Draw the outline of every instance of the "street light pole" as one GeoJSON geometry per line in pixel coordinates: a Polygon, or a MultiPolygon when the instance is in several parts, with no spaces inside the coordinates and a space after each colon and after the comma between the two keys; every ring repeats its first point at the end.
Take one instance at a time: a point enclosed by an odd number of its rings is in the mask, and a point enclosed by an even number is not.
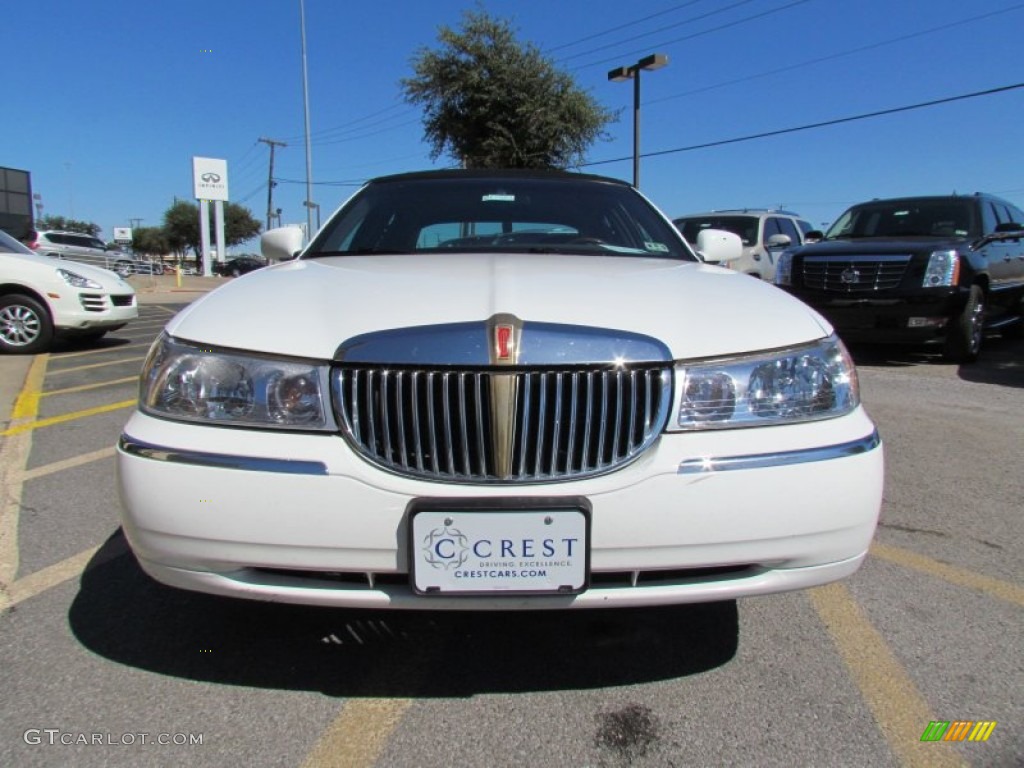
{"type": "Polygon", "coordinates": [[[655,53],[639,60],[635,65],[621,66],[608,72],[608,81],[620,82],[633,79],[633,186],[639,190],[639,169],[640,151],[639,147],[640,125],[640,70],[646,70],[650,71],[662,68],[668,64],[668,55],[655,53]]]}
{"type": "Polygon", "coordinates": [[[306,189],[307,229],[306,237],[308,242],[312,240],[314,232],[312,224],[312,171],[309,98],[307,56],[304,1],[300,0],[300,14],[301,36],[303,93],[305,133],[306,189]]]}

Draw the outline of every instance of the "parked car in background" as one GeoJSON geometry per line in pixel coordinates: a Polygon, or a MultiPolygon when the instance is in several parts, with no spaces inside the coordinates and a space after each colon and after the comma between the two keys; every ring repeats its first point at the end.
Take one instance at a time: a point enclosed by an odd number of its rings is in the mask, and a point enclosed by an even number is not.
{"type": "Polygon", "coordinates": [[[850,207],[822,236],[822,241],[783,253],[776,274],[776,283],[821,312],[847,341],[886,342],[942,342],[946,359],[965,364],[978,358],[985,330],[997,329],[1016,338],[1024,334],[1024,212],[1010,203],[987,193],[968,195],[931,196],[875,200],[850,207]]]}
{"type": "Polygon", "coordinates": [[[0,230],[0,353],[35,353],[45,351],[55,337],[76,338],[83,340],[96,340],[108,332],[120,328],[138,315],[135,291],[125,280],[108,270],[36,253],[0,230]]]}
{"type": "Polygon", "coordinates": [[[113,271],[124,277],[134,274],[162,274],[162,268],[152,263],[139,259],[132,254],[107,245],[97,237],[79,232],[70,232],[51,230],[33,231],[27,244],[33,250],[39,253],[57,258],[68,259],[113,271]]]}
{"type": "Polygon", "coordinates": [[[266,262],[260,259],[253,257],[242,256],[229,259],[223,262],[212,264],[212,271],[216,274],[223,276],[232,276],[236,277],[266,266],[266,262]]]}
{"type": "Polygon", "coordinates": [[[672,220],[692,246],[699,233],[706,229],[715,229],[733,232],[741,238],[744,248],[741,258],[728,265],[732,269],[769,281],[774,280],[776,259],[786,248],[803,244],[807,233],[815,230],[812,225],[797,214],[787,211],[767,209],[731,209],[681,216],[672,220]]]}
{"type": "MultiPolygon", "coordinates": [[[[866,556],[881,504],[884,458],[877,431],[861,405],[853,362],[817,312],[768,284],[700,261],[668,219],[625,181],[551,171],[450,170],[381,177],[362,186],[302,251],[302,229],[289,226],[263,234],[263,253],[276,263],[208,293],[171,320],[151,349],[141,373],[139,402],[118,443],[118,473],[124,532],[144,571],[180,588],[260,600],[386,609],[578,609],[718,601],[814,586],[854,573],[866,556]]],[[[708,230],[697,241],[710,262],[736,258],[742,247],[734,233],[708,230]]]]}

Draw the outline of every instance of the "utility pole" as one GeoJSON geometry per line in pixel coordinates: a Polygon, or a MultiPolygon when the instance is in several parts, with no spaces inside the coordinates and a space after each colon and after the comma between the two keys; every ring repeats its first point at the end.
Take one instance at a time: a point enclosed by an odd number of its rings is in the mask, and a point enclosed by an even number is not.
{"type": "Polygon", "coordinates": [[[133,229],[138,228],[143,218],[129,218],[129,221],[133,229]]]}
{"type": "Polygon", "coordinates": [[[279,146],[283,147],[287,146],[285,142],[278,141],[266,138],[259,138],[258,142],[267,143],[270,149],[269,164],[268,189],[267,212],[266,220],[268,229],[272,228],[273,210],[272,196],[274,184],[273,175],[275,146],[279,146]]]}

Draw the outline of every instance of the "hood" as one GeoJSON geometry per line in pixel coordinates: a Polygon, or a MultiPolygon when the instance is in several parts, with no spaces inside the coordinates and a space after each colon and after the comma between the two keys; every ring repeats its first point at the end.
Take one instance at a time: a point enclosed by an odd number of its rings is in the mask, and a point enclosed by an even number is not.
{"type": "Polygon", "coordinates": [[[6,252],[1,255],[5,262],[17,261],[19,269],[28,270],[44,278],[51,276],[62,285],[67,285],[55,272],[56,269],[64,269],[96,282],[103,286],[103,291],[121,294],[134,292],[134,288],[112,271],[75,261],[34,253],[6,252]]]}
{"type": "Polygon", "coordinates": [[[920,252],[931,252],[937,250],[946,250],[966,247],[967,240],[963,238],[933,237],[912,237],[896,238],[875,237],[871,238],[858,238],[824,241],[803,246],[797,252],[802,255],[827,256],[833,255],[837,256],[874,254],[881,255],[897,255],[920,252]]]}
{"type": "Polygon", "coordinates": [[[783,347],[816,339],[832,331],[815,312],[774,286],[736,272],[694,262],[582,255],[456,253],[450,254],[351,256],[298,260],[258,270],[222,286],[186,308],[168,324],[167,331],[178,338],[217,346],[317,359],[330,359],[344,340],[377,331],[420,326],[484,321],[501,312],[525,321],[605,328],[650,336],[666,344],[675,360],[783,347]]]}

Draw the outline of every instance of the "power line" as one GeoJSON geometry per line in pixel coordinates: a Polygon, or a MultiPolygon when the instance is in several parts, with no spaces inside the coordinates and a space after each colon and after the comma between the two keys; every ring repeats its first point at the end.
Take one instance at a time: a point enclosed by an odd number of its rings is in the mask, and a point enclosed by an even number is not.
{"type": "MultiPolygon", "coordinates": [[[[792,127],[672,149],[643,153],[642,157],[652,157],[716,147],[825,127],[930,107],[978,97],[997,94],[1024,87],[1024,82],[1015,84],[899,107],[792,127]]],[[[579,167],[588,167],[632,160],[633,155],[618,158],[582,163],[579,167]]]]}
{"type": "MultiPolygon", "coordinates": [[[[731,10],[756,1],[754,0],[739,0],[729,5],[665,26],[653,31],[643,33],[622,39],[608,45],[574,54],[560,59],[564,62],[594,53],[599,53],[607,50],[613,45],[619,45],[631,42],[678,27],[693,23],[731,10]]],[[[799,0],[804,3],[810,0],[799,0]]],[[[653,46],[658,47],[663,44],[653,46]]]]}
{"type": "MultiPolygon", "coordinates": [[[[715,27],[678,38],[651,44],[642,49],[637,49],[630,52],[621,53],[609,58],[576,66],[577,70],[618,61],[623,58],[641,55],[654,48],[664,48],[670,45],[686,41],[727,29],[774,14],[811,1],[812,0],[795,0],[777,8],[767,10],[744,18],[725,23],[715,27]]],[[[606,46],[599,50],[606,50],[611,46],[606,46]]]]}
{"type": "Polygon", "coordinates": [[[655,99],[645,102],[645,106],[694,95],[717,89],[795,70],[860,53],[931,34],[1024,8],[1024,2],[1003,9],[970,17],[949,23],[840,52],[763,72],[655,99]]]}
{"type": "Polygon", "coordinates": [[[595,33],[576,40],[546,49],[544,52],[548,54],[604,36],[613,32],[618,32],[629,27],[635,26],[644,22],[702,2],[704,0],[690,0],[689,2],[683,3],[664,10],[630,22],[623,23],[600,32],[595,33]]]}

